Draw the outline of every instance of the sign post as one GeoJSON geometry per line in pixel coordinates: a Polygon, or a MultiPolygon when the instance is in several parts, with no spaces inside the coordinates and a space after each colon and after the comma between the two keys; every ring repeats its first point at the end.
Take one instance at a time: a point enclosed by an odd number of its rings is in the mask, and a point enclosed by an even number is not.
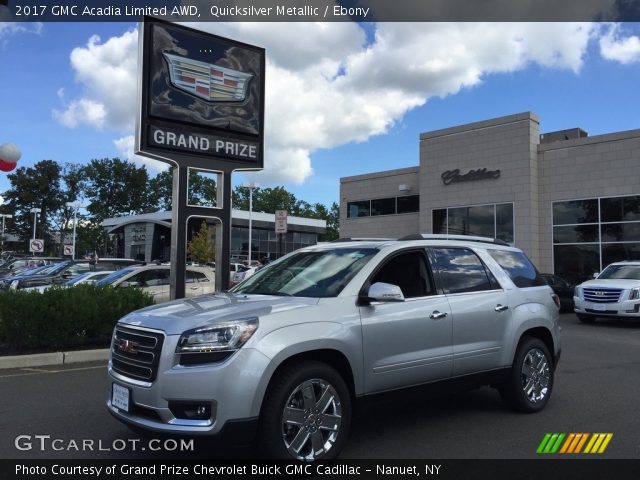
{"type": "Polygon", "coordinates": [[[200,217],[217,219],[216,248],[216,290],[226,290],[229,285],[229,269],[231,238],[231,174],[237,170],[254,171],[263,169],[264,125],[265,53],[264,49],[146,16],[140,28],[140,58],[142,62],[139,83],[140,111],[136,127],[136,153],[171,164],[173,169],[172,231],[171,236],[171,298],[183,298],[185,293],[187,227],[190,218],[200,217]],[[192,169],[218,173],[219,182],[217,207],[194,206],[188,204],[188,187],[189,173],[192,169]]]}

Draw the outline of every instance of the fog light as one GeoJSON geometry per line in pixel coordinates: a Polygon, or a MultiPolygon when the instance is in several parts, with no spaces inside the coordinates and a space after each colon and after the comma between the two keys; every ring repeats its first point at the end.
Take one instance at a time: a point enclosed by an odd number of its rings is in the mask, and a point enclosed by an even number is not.
{"type": "Polygon", "coordinates": [[[179,419],[196,420],[212,420],[212,407],[211,402],[187,402],[169,401],[169,408],[174,416],[179,419]]]}

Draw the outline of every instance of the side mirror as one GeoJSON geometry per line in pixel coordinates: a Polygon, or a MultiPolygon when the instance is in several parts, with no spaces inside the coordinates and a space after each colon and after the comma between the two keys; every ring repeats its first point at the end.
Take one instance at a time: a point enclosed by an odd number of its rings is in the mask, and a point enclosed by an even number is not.
{"type": "Polygon", "coordinates": [[[599,274],[598,272],[594,272],[592,276],[593,279],[596,279],[597,278],[599,274]]]}
{"type": "Polygon", "coordinates": [[[369,301],[388,302],[403,302],[405,299],[402,291],[399,286],[381,282],[377,282],[370,286],[367,295],[369,301]]]}

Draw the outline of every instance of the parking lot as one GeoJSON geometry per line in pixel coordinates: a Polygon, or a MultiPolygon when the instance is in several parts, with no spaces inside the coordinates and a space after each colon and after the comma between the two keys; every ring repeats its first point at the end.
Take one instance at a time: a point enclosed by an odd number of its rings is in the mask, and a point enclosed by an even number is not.
{"type": "MultiPolygon", "coordinates": [[[[457,458],[488,459],[537,458],[536,449],[546,433],[612,433],[613,437],[605,452],[596,458],[640,459],[640,417],[637,413],[637,400],[640,396],[640,324],[600,321],[593,325],[580,324],[574,314],[562,314],[561,319],[563,330],[563,352],[551,401],[544,411],[533,415],[516,414],[505,408],[494,390],[486,388],[460,393],[454,396],[428,397],[415,391],[408,391],[389,399],[380,399],[358,414],[354,421],[349,441],[341,457],[365,459],[436,459],[457,458]]],[[[155,443],[144,441],[110,416],[103,406],[109,386],[104,364],[93,363],[62,367],[49,367],[0,371],[0,458],[23,459],[48,458],[204,458],[251,458],[254,453],[249,447],[229,447],[218,442],[196,439],[188,450],[181,453],[179,442],[160,439],[155,443]]]]}

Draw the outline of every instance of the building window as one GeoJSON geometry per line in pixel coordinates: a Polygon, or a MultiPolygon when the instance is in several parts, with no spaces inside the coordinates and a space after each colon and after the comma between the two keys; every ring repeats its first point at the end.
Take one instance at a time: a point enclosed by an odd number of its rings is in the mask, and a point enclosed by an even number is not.
{"type": "Polygon", "coordinates": [[[397,213],[399,214],[412,213],[419,212],[419,195],[409,195],[407,196],[397,197],[397,213]]]}
{"type": "Polygon", "coordinates": [[[350,218],[400,214],[419,212],[419,195],[410,195],[408,196],[381,198],[376,199],[352,202],[347,202],[347,217],[350,218]]]}
{"type": "Polygon", "coordinates": [[[386,215],[392,215],[396,213],[396,197],[388,198],[375,199],[371,200],[371,216],[386,215]]]}
{"type": "Polygon", "coordinates": [[[600,271],[613,262],[623,260],[640,260],[640,195],[552,202],[554,273],[576,283],[591,278],[592,274],[600,271]]]}
{"type": "Polygon", "coordinates": [[[513,203],[504,204],[494,204],[436,209],[432,210],[432,230],[434,234],[465,235],[485,236],[502,240],[508,243],[514,243],[513,203]]]}
{"type": "Polygon", "coordinates": [[[370,201],[366,201],[350,202],[347,205],[348,214],[346,215],[350,218],[370,216],[370,201]]]}

